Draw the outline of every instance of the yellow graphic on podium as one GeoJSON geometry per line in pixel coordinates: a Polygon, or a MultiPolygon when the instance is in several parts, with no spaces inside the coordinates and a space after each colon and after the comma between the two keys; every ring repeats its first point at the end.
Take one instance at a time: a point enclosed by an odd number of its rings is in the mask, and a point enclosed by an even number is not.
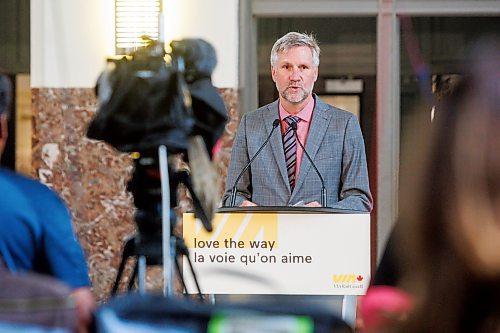
{"type": "Polygon", "coordinates": [[[194,213],[185,213],[183,216],[183,234],[185,242],[188,248],[274,248],[278,247],[277,237],[278,233],[278,214],[274,213],[268,213],[254,214],[250,213],[224,214],[219,213],[215,215],[212,222],[213,228],[213,232],[207,232],[202,226],[201,222],[195,218],[194,213]]]}

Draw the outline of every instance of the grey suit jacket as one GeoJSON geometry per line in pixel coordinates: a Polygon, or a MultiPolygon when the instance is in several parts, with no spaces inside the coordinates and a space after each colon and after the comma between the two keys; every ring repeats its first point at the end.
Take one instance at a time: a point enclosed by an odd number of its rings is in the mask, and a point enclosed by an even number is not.
{"type": "MultiPolygon", "coordinates": [[[[362,211],[372,211],[372,198],[370,193],[364,142],[358,121],[355,116],[350,113],[333,107],[323,102],[315,95],[316,101],[305,147],[324,179],[328,195],[327,206],[335,208],[362,211]]],[[[287,176],[282,138],[279,128],[276,128],[267,145],[256,158],[237,184],[237,207],[243,200],[249,200],[264,206],[288,206],[301,202],[321,201],[321,181],[305,154],[302,159],[297,180],[292,193],[287,176]]],[[[273,120],[279,119],[278,100],[243,116],[234,143],[226,183],[226,189],[223,199],[223,205],[229,205],[231,190],[238,175],[264,142],[272,129],[273,120]]]]}

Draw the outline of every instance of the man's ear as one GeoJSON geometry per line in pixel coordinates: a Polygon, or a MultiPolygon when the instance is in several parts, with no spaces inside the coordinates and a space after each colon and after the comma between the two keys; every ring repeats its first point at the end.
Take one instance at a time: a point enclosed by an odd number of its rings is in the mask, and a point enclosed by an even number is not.
{"type": "Polygon", "coordinates": [[[271,66],[271,72],[273,81],[276,82],[276,69],[272,64],[271,66]]]}

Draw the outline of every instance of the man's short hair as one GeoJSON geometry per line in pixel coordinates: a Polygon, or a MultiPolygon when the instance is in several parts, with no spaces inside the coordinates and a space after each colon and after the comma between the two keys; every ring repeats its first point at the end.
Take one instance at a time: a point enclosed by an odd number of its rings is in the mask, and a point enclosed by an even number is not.
{"type": "Polygon", "coordinates": [[[271,51],[270,62],[272,66],[276,67],[277,63],[278,53],[282,52],[294,47],[305,46],[310,47],[313,57],[313,64],[318,67],[319,65],[320,48],[316,39],[313,35],[302,33],[294,32],[290,32],[285,35],[277,40],[273,46],[271,51]]]}
{"type": "Polygon", "coordinates": [[[4,114],[9,112],[12,100],[12,85],[11,81],[7,75],[0,73],[0,115],[4,114]]]}

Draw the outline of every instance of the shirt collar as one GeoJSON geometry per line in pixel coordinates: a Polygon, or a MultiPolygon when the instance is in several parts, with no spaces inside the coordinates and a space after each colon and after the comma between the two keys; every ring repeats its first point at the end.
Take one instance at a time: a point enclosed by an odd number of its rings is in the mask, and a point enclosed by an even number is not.
{"type": "MultiPolygon", "coordinates": [[[[309,101],[302,110],[298,112],[298,113],[294,115],[298,117],[304,122],[310,122],[314,108],[315,104],[315,99],[311,96],[310,95],[309,100],[309,101]]],[[[281,104],[280,102],[279,105],[279,116],[281,121],[284,121],[285,118],[290,115],[284,108],[281,104]]]]}

